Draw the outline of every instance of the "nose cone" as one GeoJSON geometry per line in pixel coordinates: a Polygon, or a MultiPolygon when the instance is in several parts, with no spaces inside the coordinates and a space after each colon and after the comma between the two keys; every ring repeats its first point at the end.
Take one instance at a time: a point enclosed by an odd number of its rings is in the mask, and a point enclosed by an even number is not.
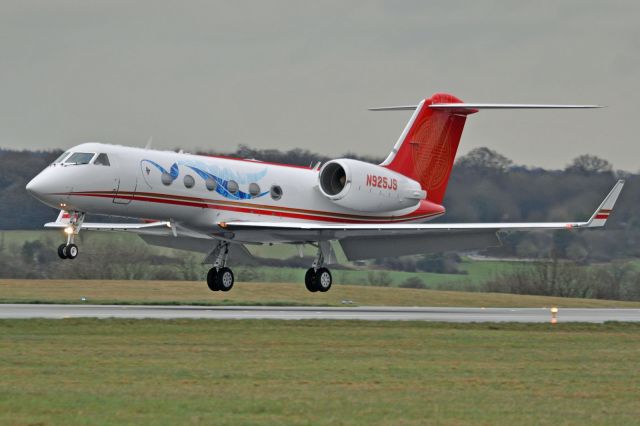
{"type": "Polygon", "coordinates": [[[54,189],[49,175],[46,170],[45,170],[32,179],[26,186],[26,190],[34,197],[40,201],[46,204],[51,204],[52,201],[51,198],[54,189]]]}
{"type": "Polygon", "coordinates": [[[26,186],[26,189],[30,194],[36,196],[39,191],[38,178],[37,176],[31,180],[26,186]]]}
{"type": "Polygon", "coordinates": [[[37,198],[37,197],[41,192],[42,194],[43,185],[42,180],[38,174],[37,176],[32,179],[26,186],[26,190],[32,195],[37,198]]]}

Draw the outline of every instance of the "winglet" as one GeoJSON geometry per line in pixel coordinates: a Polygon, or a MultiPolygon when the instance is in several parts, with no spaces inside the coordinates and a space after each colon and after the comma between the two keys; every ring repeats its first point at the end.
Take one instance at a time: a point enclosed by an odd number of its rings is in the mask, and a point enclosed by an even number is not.
{"type": "Polygon", "coordinates": [[[595,227],[603,227],[612,211],[615,204],[621,192],[625,182],[624,180],[618,180],[610,192],[605,198],[598,208],[593,214],[587,223],[586,227],[590,228],[595,227]]]}

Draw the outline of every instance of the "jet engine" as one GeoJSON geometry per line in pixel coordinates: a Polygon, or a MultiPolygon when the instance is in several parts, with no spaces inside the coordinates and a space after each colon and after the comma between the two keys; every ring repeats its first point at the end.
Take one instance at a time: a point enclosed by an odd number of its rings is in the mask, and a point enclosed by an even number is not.
{"type": "Polygon", "coordinates": [[[326,197],[340,206],[350,209],[371,212],[384,212],[416,206],[422,199],[426,198],[426,192],[422,190],[419,183],[401,174],[392,171],[384,167],[351,159],[337,159],[325,163],[319,173],[319,190],[326,197]]]}

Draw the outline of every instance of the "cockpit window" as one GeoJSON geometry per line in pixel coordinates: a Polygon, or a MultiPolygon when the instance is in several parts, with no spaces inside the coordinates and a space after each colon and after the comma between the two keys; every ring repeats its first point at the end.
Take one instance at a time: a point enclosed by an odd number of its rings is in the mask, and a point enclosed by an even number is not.
{"type": "Polygon", "coordinates": [[[108,157],[107,154],[103,153],[100,153],[97,157],[95,161],[94,160],[94,165],[110,166],[110,162],[108,157]]]}
{"type": "Polygon", "coordinates": [[[73,153],[72,155],[67,158],[64,162],[66,164],[79,165],[88,164],[94,156],[96,154],[92,153],[73,153]]]}
{"type": "Polygon", "coordinates": [[[69,154],[69,152],[67,151],[60,155],[53,163],[59,163],[63,161],[69,154]]]}

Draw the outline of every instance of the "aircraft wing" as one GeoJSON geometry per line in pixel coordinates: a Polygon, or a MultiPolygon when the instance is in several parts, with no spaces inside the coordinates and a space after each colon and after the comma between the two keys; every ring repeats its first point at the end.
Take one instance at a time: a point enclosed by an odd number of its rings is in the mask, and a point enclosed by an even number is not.
{"type": "MultiPolygon", "coordinates": [[[[127,231],[140,232],[153,229],[166,229],[166,231],[171,232],[171,222],[159,221],[161,222],[141,223],[92,223],[86,222],[82,223],[81,229],[84,230],[120,231],[127,231]]],[[[63,229],[69,226],[69,222],[57,221],[44,224],[45,228],[54,228],[63,229]]]]}
{"type": "Polygon", "coordinates": [[[338,240],[350,260],[456,250],[474,250],[499,244],[497,231],[511,231],[598,228],[604,226],[624,185],[624,180],[619,180],[588,220],[581,222],[488,223],[444,223],[396,224],[331,224],[280,222],[245,222],[241,221],[221,223],[219,225],[224,233],[231,232],[236,239],[255,239],[262,235],[268,239],[281,242],[298,242],[329,240],[338,240]]]}
{"type": "MultiPolygon", "coordinates": [[[[139,223],[94,223],[84,222],[81,228],[84,230],[93,230],[116,231],[137,231],[146,229],[163,228],[170,228],[170,222],[139,223]]],[[[65,228],[70,225],[55,222],[51,222],[43,225],[48,228],[65,228]]]]}

